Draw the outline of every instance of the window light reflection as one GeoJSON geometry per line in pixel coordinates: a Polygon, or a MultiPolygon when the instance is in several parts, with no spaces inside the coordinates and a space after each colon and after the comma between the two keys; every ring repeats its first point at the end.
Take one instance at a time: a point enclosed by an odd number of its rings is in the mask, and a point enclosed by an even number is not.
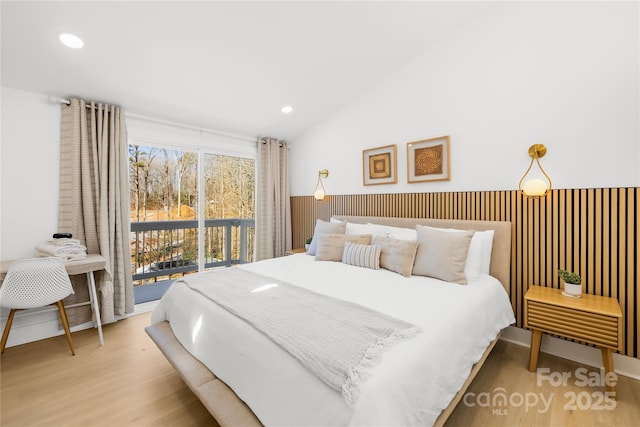
{"type": "Polygon", "coordinates": [[[195,343],[199,333],[202,326],[203,321],[202,314],[198,319],[192,331],[192,343],[196,344],[195,343]]]}
{"type": "Polygon", "coordinates": [[[255,293],[270,289],[279,286],[276,284],[268,284],[263,286],[262,286],[255,289],[251,291],[251,293],[255,293]]]}

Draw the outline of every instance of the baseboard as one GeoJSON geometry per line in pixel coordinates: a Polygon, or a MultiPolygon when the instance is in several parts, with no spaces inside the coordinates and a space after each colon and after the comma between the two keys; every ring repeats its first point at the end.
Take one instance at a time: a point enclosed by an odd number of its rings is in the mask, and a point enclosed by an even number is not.
{"type": "MultiPolygon", "coordinates": [[[[39,312],[23,315],[17,313],[6,346],[10,347],[56,336],[63,335],[64,331],[59,328],[57,311],[39,312]]],[[[541,351],[553,355],[598,368],[602,368],[601,354],[599,349],[569,341],[549,336],[545,334],[542,340],[541,351]]],[[[614,353],[614,366],[617,374],[640,380],[640,359],[614,353]]],[[[507,328],[501,336],[502,340],[530,348],[531,331],[512,326],[507,328]]],[[[136,305],[132,315],[153,311],[160,301],[153,301],[136,305]]],[[[72,332],[78,331],[95,327],[94,322],[87,322],[70,328],[72,332]]],[[[2,328],[4,331],[5,316],[2,320],[2,328]]]]}
{"type": "MultiPolygon", "coordinates": [[[[16,313],[9,335],[6,346],[7,348],[43,339],[64,335],[64,330],[60,328],[59,319],[57,310],[44,310],[40,312],[32,312],[16,313]]],[[[71,332],[74,332],[95,327],[94,322],[87,322],[70,328],[71,332]]],[[[6,317],[2,316],[2,330],[4,331],[6,321],[6,317]]]]}
{"type": "MultiPolygon", "coordinates": [[[[21,312],[16,313],[6,346],[7,348],[43,339],[64,335],[64,330],[60,328],[58,314],[56,309],[47,308],[39,311],[21,312]]],[[[151,301],[135,305],[134,312],[130,315],[134,315],[152,311],[157,305],[159,301],[151,301]]],[[[86,322],[69,328],[73,332],[96,327],[93,322],[86,322]]],[[[4,331],[6,320],[6,315],[2,315],[2,331],[4,331]]],[[[116,320],[120,320],[128,316],[116,316],[116,320]]]]}
{"type": "MultiPolygon", "coordinates": [[[[541,351],[552,355],[571,360],[590,366],[602,369],[602,364],[601,353],[599,349],[592,347],[543,334],[541,346],[541,351]]],[[[615,372],[620,375],[638,380],[640,380],[640,359],[634,358],[616,353],[613,354],[615,372]]],[[[531,337],[531,331],[512,326],[504,331],[501,337],[502,340],[527,347],[530,347],[531,337]]]]}

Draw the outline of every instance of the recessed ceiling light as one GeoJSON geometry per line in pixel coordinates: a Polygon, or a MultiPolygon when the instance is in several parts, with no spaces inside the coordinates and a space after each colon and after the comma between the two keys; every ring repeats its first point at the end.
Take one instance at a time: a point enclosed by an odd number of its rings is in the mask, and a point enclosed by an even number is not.
{"type": "Polygon", "coordinates": [[[287,114],[292,112],[293,108],[290,106],[284,106],[281,111],[283,112],[281,113],[287,114]]]}
{"type": "Polygon", "coordinates": [[[78,37],[72,34],[66,33],[64,33],[59,35],[59,39],[65,46],[76,49],[82,48],[84,46],[84,42],[78,37]]]}

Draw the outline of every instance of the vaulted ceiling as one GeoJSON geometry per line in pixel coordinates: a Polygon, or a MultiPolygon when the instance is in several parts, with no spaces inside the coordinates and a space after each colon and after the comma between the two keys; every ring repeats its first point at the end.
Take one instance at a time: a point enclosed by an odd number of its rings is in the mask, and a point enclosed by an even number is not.
{"type": "Polygon", "coordinates": [[[105,1],[63,2],[1,1],[1,82],[3,86],[61,97],[73,96],[120,105],[128,112],[195,126],[247,135],[263,135],[292,139],[335,111],[407,61],[490,7],[495,7],[493,2],[269,2],[229,2],[105,1]],[[64,32],[74,33],[85,41],[83,49],[69,49],[59,42],[58,35],[64,32]],[[281,109],[285,104],[293,107],[291,114],[282,114],[281,109]]]}

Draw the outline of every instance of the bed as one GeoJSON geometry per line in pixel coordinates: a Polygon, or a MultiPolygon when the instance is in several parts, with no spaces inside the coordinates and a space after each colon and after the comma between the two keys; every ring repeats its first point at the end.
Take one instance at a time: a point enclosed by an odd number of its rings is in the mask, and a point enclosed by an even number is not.
{"type": "MultiPolygon", "coordinates": [[[[167,292],[154,312],[148,334],[221,426],[301,425],[443,425],[489,354],[503,329],[515,321],[508,297],[510,270],[511,224],[507,222],[336,216],[331,221],[342,221],[355,230],[371,230],[364,227],[374,224],[394,238],[423,226],[444,229],[494,231],[489,253],[488,274],[481,274],[466,285],[453,284],[434,278],[413,275],[406,277],[394,271],[363,268],[339,262],[316,261],[313,255],[299,254],[232,268],[290,283],[304,282],[303,286],[310,291],[364,306],[417,326],[421,331],[416,337],[396,343],[382,354],[380,361],[369,369],[369,377],[358,386],[359,398],[353,402],[345,402],[344,396],[329,387],[288,352],[247,323],[186,285],[174,284],[167,292]]],[[[205,280],[206,272],[193,281],[205,280]]]]}

